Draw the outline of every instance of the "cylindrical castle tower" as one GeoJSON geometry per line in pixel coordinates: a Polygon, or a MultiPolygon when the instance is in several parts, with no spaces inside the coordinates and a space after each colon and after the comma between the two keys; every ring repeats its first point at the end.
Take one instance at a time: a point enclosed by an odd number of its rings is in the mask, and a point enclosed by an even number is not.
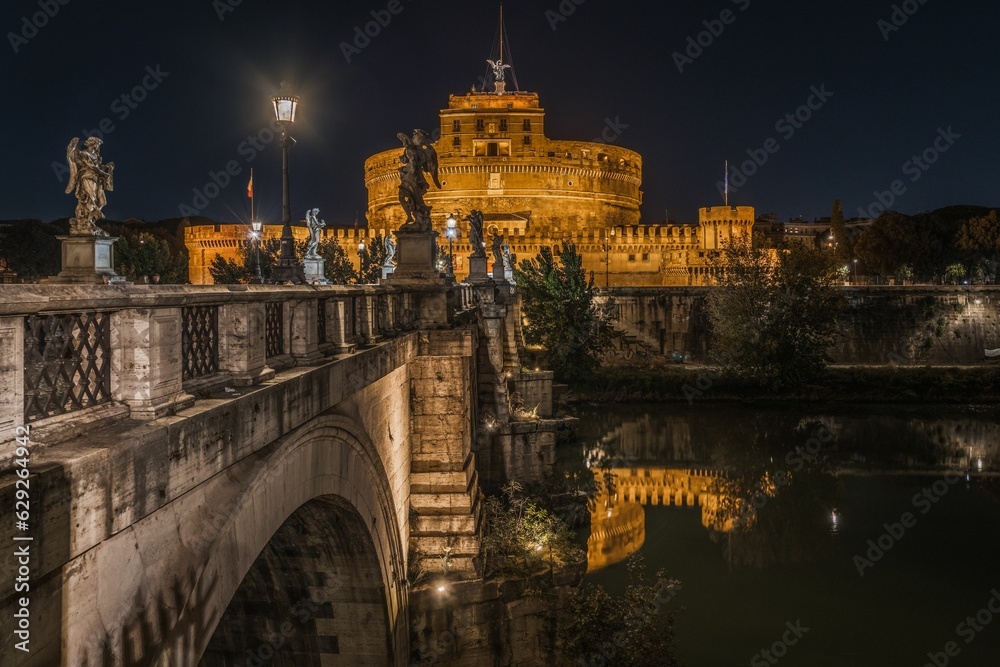
{"type": "MultiPolygon", "coordinates": [[[[475,92],[450,98],[449,107],[441,111],[440,138],[434,143],[439,157],[441,191],[433,187],[424,199],[431,208],[435,229],[443,230],[449,212],[462,219],[472,210],[482,210],[487,226],[515,233],[580,233],[589,229],[638,224],[640,220],[642,157],[633,151],[603,143],[549,140],[544,133],[545,115],[536,93],[510,92],[475,92]]],[[[398,198],[401,147],[374,155],[365,164],[366,185],[369,192],[368,224],[374,228],[396,229],[406,220],[398,198]]]]}

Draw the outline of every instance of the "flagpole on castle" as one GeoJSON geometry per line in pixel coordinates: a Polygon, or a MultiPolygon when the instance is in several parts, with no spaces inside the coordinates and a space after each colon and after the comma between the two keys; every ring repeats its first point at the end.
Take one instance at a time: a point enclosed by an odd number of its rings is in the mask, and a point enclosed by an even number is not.
{"type": "Polygon", "coordinates": [[[253,232],[252,237],[254,244],[254,276],[252,280],[253,284],[263,284],[260,257],[260,246],[263,233],[263,225],[262,221],[257,220],[255,216],[255,194],[253,172],[253,168],[251,168],[250,180],[247,189],[247,194],[251,201],[251,224],[253,232]]]}
{"type": "Polygon", "coordinates": [[[728,167],[728,159],[725,162],[725,204],[727,208],[729,205],[729,190],[728,167]]]}

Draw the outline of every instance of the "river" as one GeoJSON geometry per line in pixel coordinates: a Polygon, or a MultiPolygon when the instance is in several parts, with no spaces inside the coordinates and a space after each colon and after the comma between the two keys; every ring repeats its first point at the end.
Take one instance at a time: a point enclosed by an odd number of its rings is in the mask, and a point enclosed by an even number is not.
{"type": "Polygon", "coordinates": [[[580,406],[579,442],[560,449],[560,465],[582,472],[588,467],[614,472],[612,494],[602,492],[594,504],[586,581],[619,593],[629,583],[624,558],[634,550],[642,555],[648,572],[663,569],[683,586],[669,604],[676,612],[675,632],[680,658],[687,667],[782,664],[812,666],[1000,665],[1000,612],[1000,590],[1000,427],[995,408],[848,406],[753,407],[706,405],[580,406]]]}

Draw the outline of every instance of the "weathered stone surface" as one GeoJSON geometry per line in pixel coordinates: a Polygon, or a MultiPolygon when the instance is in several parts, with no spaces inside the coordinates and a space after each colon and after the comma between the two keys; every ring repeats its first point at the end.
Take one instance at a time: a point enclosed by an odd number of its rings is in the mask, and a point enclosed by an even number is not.
{"type": "MultiPolygon", "coordinates": [[[[984,361],[984,350],[1000,348],[1000,287],[945,286],[877,287],[843,287],[847,303],[840,319],[840,336],[829,353],[836,363],[874,364],[904,363],[959,364],[978,363],[984,361]]],[[[615,299],[617,318],[616,325],[634,338],[642,349],[651,353],[668,355],[674,351],[690,353],[692,360],[703,361],[708,358],[709,328],[705,299],[711,288],[615,288],[607,293],[615,299]]],[[[632,361],[620,354],[620,361],[632,361]]]]}

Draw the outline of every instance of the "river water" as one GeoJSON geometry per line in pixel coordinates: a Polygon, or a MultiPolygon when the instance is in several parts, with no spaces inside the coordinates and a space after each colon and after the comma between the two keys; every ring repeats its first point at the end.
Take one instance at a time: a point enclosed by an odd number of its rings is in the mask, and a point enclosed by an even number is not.
{"type": "Polygon", "coordinates": [[[593,509],[587,581],[618,593],[629,583],[624,558],[634,551],[642,555],[648,572],[663,569],[683,586],[668,605],[676,611],[675,631],[680,657],[687,667],[746,665],[857,666],[1000,665],[1000,612],[1000,593],[1000,425],[995,408],[848,406],[751,407],[710,405],[581,406],[578,443],[561,447],[561,465],[586,475],[586,468],[613,471],[613,489],[600,493],[593,509]]]}

